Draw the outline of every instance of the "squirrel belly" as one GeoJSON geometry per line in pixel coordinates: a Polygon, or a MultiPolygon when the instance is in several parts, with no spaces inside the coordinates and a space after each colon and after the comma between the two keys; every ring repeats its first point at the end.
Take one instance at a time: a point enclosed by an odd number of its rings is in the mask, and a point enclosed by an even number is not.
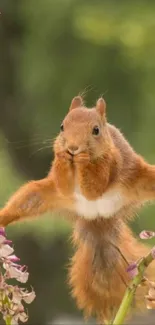
{"type": "Polygon", "coordinates": [[[76,186],[75,193],[74,191],[75,205],[75,209],[76,213],[80,216],[82,216],[86,219],[91,220],[95,219],[99,217],[109,218],[115,215],[120,210],[128,203],[128,199],[127,198],[121,189],[117,187],[107,190],[104,194],[95,200],[88,200],[81,192],[79,186],[76,186]]]}

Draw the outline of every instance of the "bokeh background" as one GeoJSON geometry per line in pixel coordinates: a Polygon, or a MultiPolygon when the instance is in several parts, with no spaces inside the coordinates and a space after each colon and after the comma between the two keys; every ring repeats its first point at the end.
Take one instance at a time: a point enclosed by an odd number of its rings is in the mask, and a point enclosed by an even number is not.
{"type": "MultiPolygon", "coordinates": [[[[80,93],[85,94],[85,100],[89,106],[93,105],[99,96],[103,95],[107,102],[108,118],[110,122],[115,124],[124,134],[137,151],[141,154],[151,163],[155,163],[155,1],[147,0],[132,1],[112,0],[0,0],[0,153],[0,203],[1,207],[13,192],[22,184],[28,180],[42,178],[47,174],[53,155],[51,146],[52,140],[59,131],[60,124],[68,109],[72,97],[80,93]]],[[[29,309],[29,324],[58,324],[60,319],[64,325],[66,316],[68,325],[70,317],[81,317],[74,303],[70,297],[67,285],[67,264],[72,251],[69,239],[71,231],[70,225],[64,220],[47,215],[32,222],[26,222],[7,227],[7,231],[9,238],[14,240],[16,254],[20,256],[23,264],[27,264],[30,272],[30,282],[36,290],[37,298],[29,309]]],[[[155,229],[155,207],[150,206],[143,209],[132,225],[133,229],[137,234],[143,229],[155,229]]]]}

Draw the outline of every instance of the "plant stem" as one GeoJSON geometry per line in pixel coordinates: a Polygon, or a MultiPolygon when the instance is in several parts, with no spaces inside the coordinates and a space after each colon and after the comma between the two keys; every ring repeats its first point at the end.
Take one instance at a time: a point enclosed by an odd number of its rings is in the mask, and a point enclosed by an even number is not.
{"type": "Polygon", "coordinates": [[[113,325],[122,325],[124,322],[126,316],[131,306],[134,296],[135,293],[138,286],[142,281],[144,276],[144,271],[153,260],[154,259],[151,252],[145,257],[143,257],[139,263],[138,268],[138,274],[134,277],[126,291],[121,304],[112,324],[113,325]]]}
{"type": "Polygon", "coordinates": [[[5,324],[7,325],[11,325],[11,317],[9,315],[5,320],[5,324]]]}

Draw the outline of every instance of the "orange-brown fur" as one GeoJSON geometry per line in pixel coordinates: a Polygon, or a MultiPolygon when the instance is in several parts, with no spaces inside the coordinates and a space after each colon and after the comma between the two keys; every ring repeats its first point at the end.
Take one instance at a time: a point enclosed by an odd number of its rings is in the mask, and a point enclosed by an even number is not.
{"type": "MultiPolygon", "coordinates": [[[[126,270],[130,262],[136,261],[141,257],[147,254],[148,248],[138,242],[125,224],[120,219],[114,220],[113,218],[108,220],[96,220],[92,222],[83,220],[78,221],[74,230],[73,239],[74,244],[77,249],[75,254],[72,259],[69,277],[69,282],[72,289],[72,294],[76,299],[79,308],[84,310],[86,316],[95,315],[99,322],[112,319],[115,315],[129,282],[131,279],[126,270]]],[[[139,287],[136,293],[136,298],[134,303],[141,308],[145,306],[145,300],[144,296],[147,292],[147,287],[139,287]]],[[[149,266],[145,275],[149,277],[150,280],[155,278],[155,266],[154,263],[149,266]]]]}
{"type": "MultiPolygon", "coordinates": [[[[55,211],[60,210],[70,213],[73,217],[73,242],[76,248],[76,252],[72,259],[69,275],[69,282],[71,286],[73,295],[76,299],[79,308],[84,309],[87,315],[95,314],[100,322],[113,317],[120,303],[130,279],[126,270],[129,263],[138,259],[147,253],[148,248],[137,241],[128,227],[125,223],[141,205],[148,201],[155,199],[155,167],[149,164],[133,150],[118,129],[106,122],[105,103],[103,99],[99,99],[95,107],[91,109],[85,108],[81,97],[75,97],[72,101],[69,112],[63,121],[64,129],[58,136],[54,145],[55,158],[47,178],[37,181],[32,181],[26,184],[15,193],[0,211],[0,225],[5,226],[14,221],[44,213],[48,210],[55,211]],[[107,219],[101,216],[89,221],[76,213],[76,205],[74,193],[77,183],[83,196],[89,201],[95,201],[110,189],[120,190],[126,199],[122,207],[107,219]],[[93,135],[91,130],[97,125],[99,129],[99,135],[93,135]]],[[[137,303],[144,298],[144,288],[139,288],[137,294],[137,303]]],[[[148,277],[155,278],[153,274],[153,264],[147,269],[148,277]]]]}

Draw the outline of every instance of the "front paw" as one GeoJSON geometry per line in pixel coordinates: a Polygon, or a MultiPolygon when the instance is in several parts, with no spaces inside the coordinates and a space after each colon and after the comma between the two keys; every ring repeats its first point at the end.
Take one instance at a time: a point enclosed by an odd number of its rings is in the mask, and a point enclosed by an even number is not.
{"type": "Polygon", "coordinates": [[[89,164],[90,160],[90,155],[87,153],[80,153],[74,156],[73,161],[75,164],[80,164],[78,163],[86,165],[89,164]]]}
{"type": "Polygon", "coordinates": [[[57,155],[56,155],[58,159],[62,161],[63,160],[67,162],[68,160],[68,162],[72,162],[73,160],[73,156],[67,152],[65,151],[57,153],[57,155]]]}

